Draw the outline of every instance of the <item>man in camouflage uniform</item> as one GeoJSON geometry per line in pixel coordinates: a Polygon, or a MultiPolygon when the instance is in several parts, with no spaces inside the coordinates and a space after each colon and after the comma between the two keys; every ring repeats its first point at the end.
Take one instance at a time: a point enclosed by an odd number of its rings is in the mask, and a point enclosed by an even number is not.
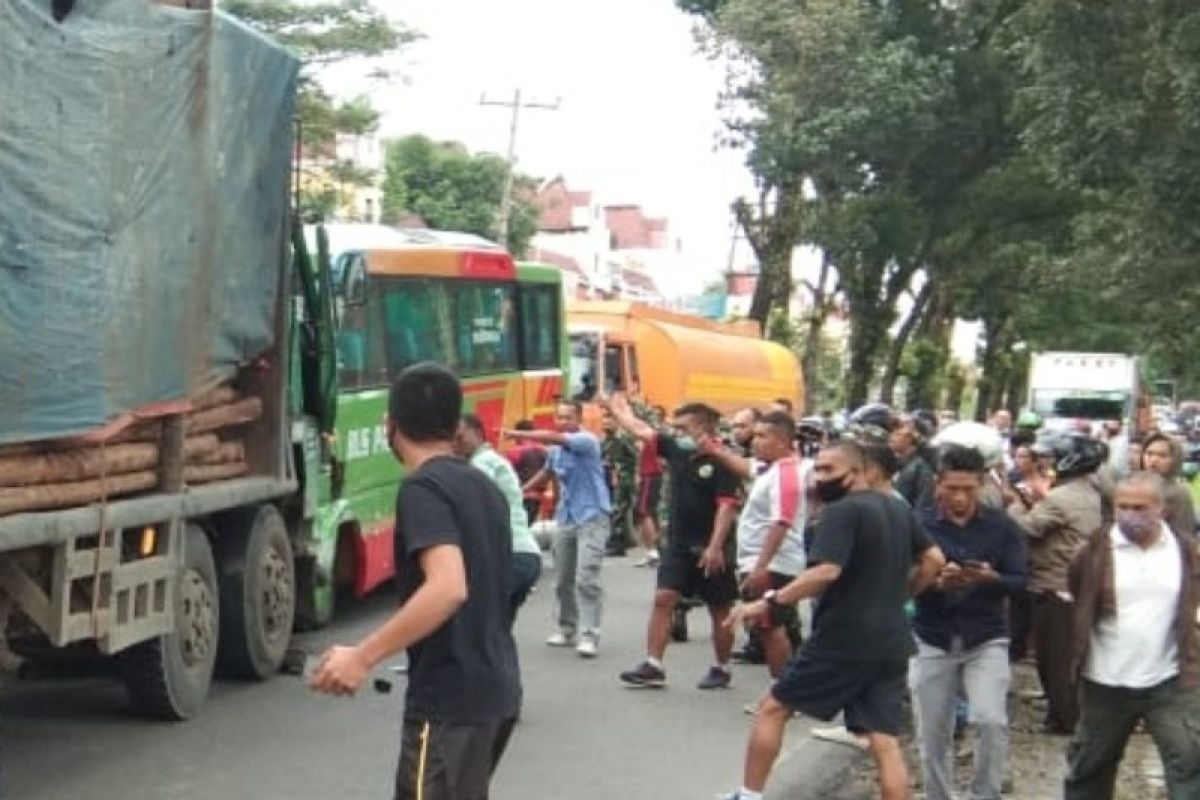
{"type": "Polygon", "coordinates": [[[610,517],[611,531],[606,550],[607,556],[624,556],[628,547],[634,545],[632,530],[632,512],[636,491],[639,457],[636,442],[632,436],[620,430],[611,414],[605,413],[603,420],[604,436],[601,443],[604,464],[612,498],[612,509],[610,517]]]}

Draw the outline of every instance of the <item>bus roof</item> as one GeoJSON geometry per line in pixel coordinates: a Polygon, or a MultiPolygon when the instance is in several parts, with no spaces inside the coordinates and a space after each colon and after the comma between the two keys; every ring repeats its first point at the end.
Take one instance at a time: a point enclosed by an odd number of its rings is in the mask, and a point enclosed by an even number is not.
{"type": "Polygon", "coordinates": [[[380,276],[430,276],[509,280],[516,279],[515,265],[511,255],[502,250],[436,245],[415,245],[411,246],[363,250],[369,274],[380,276]]]}
{"type": "Polygon", "coordinates": [[[517,262],[517,273],[520,280],[524,282],[549,283],[562,284],[562,273],[559,268],[551,265],[535,262],[517,262]]]}

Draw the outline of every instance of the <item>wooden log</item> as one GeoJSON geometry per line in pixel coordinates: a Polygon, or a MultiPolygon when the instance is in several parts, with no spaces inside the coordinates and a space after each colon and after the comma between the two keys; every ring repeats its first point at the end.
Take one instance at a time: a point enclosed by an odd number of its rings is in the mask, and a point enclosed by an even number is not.
{"type": "Polygon", "coordinates": [[[184,479],[187,484],[194,485],[208,483],[237,477],[247,474],[250,466],[244,461],[230,463],[210,465],[196,465],[186,466],[184,470],[184,479]]]}
{"type": "Polygon", "coordinates": [[[241,461],[245,461],[245,445],[239,441],[219,443],[217,447],[189,458],[187,462],[188,466],[222,464],[241,461]]]}
{"type": "Polygon", "coordinates": [[[217,386],[199,394],[190,400],[191,409],[193,413],[220,406],[232,404],[240,399],[238,392],[231,386],[226,384],[217,386]]]}
{"type": "Polygon", "coordinates": [[[158,477],[154,471],[146,470],[128,474],[112,475],[102,481],[98,479],[84,481],[12,488],[0,488],[0,516],[17,512],[44,511],[86,505],[98,502],[104,497],[113,498],[153,488],[157,483],[158,477]]]}
{"type": "Polygon", "coordinates": [[[262,416],[262,400],[253,396],[228,405],[220,406],[189,415],[186,424],[187,434],[192,435],[225,429],[257,420],[262,416]]]}
{"type": "Polygon", "coordinates": [[[184,457],[189,460],[202,458],[216,450],[222,445],[221,441],[215,433],[210,433],[197,436],[188,437],[185,441],[184,446],[184,457]]]}
{"type": "Polygon", "coordinates": [[[151,443],[131,443],[125,444],[29,455],[0,459],[0,486],[17,487],[45,484],[61,484],[79,482],[105,475],[125,474],[155,468],[159,458],[159,447],[151,443]]]}

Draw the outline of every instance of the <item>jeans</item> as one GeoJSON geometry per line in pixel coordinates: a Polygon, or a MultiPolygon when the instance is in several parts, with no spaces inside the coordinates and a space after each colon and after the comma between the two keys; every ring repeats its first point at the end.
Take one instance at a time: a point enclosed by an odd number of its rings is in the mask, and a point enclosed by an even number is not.
{"type": "Polygon", "coordinates": [[[1106,686],[1085,680],[1081,688],[1081,715],[1067,754],[1069,769],[1065,782],[1065,800],[1112,800],[1119,765],[1129,738],[1139,721],[1143,720],[1162,758],[1170,800],[1193,800],[1200,797],[1200,688],[1182,689],[1175,678],[1146,689],[1130,689],[1106,686]]]}
{"type": "Polygon", "coordinates": [[[598,636],[602,620],[603,592],[601,570],[610,529],[608,515],[602,515],[577,525],[560,525],[555,536],[553,550],[557,570],[556,589],[558,626],[564,634],[598,636]]]}
{"type": "Polygon", "coordinates": [[[1007,639],[995,639],[965,650],[957,639],[948,651],[918,641],[918,652],[910,667],[910,683],[917,723],[925,790],[928,800],[952,800],[954,784],[953,774],[955,709],[963,691],[969,705],[969,719],[976,729],[975,775],[970,787],[970,800],[1000,800],[1008,748],[1007,694],[1011,681],[1007,639]]]}

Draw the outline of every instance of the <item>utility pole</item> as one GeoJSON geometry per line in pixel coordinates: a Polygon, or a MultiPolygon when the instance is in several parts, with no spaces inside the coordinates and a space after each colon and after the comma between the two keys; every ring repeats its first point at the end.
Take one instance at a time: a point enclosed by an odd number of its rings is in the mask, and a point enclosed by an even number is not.
{"type": "Polygon", "coordinates": [[[560,100],[556,99],[554,103],[523,102],[522,90],[518,87],[510,100],[489,100],[486,94],[481,97],[479,105],[509,108],[511,113],[507,159],[507,173],[499,213],[499,244],[507,250],[509,221],[511,216],[512,197],[515,179],[516,145],[520,114],[522,108],[555,111],[559,109],[560,100]]]}

